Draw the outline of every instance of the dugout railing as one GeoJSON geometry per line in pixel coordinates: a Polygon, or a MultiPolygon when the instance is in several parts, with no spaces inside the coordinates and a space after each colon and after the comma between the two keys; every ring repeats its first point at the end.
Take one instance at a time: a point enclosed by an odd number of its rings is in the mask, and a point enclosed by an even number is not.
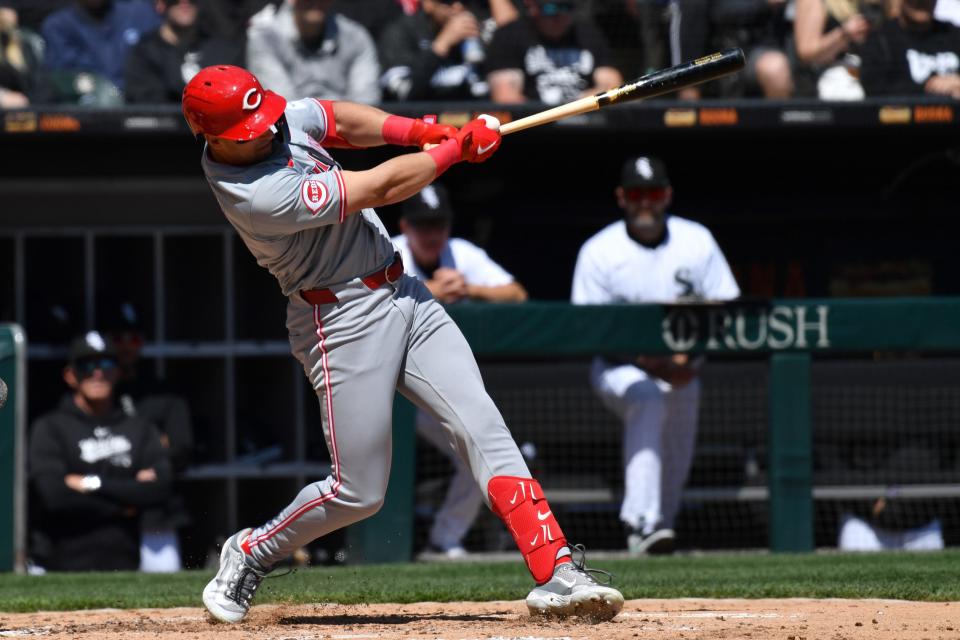
{"type": "MultiPolygon", "coordinates": [[[[898,352],[944,354],[960,348],[960,298],[900,298],[896,299],[800,299],[709,304],[576,307],[562,303],[530,303],[523,305],[465,305],[448,308],[481,362],[493,360],[559,360],[603,353],[701,353],[729,357],[763,358],[767,428],[763,450],[764,484],[687,490],[685,501],[735,500],[765,506],[769,548],[774,551],[811,551],[814,547],[814,499],[838,502],[881,497],[895,492],[899,498],[960,498],[960,469],[939,474],[852,475],[817,475],[831,483],[814,485],[811,367],[827,367],[827,378],[849,375],[840,365],[813,365],[813,358],[898,352]]],[[[364,557],[371,560],[407,560],[414,550],[412,496],[415,491],[415,443],[411,412],[396,417],[390,496],[382,512],[359,528],[364,557]],[[372,543],[388,532],[388,545],[372,543]]],[[[544,490],[561,503],[612,501],[618,496],[608,488],[559,489],[546,481],[544,490]]]]}

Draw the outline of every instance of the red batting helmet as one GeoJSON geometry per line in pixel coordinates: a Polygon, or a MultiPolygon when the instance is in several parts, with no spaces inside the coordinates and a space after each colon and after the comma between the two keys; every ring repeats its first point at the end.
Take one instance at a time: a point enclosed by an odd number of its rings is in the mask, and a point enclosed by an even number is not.
{"type": "Polygon", "coordinates": [[[185,87],[182,100],[182,111],[192,132],[196,135],[206,134],[236,140],[251,140],[260,136],[281,117],[286,106],[285,98],[269,90],[264,90],[255,76],[243,68],[227,65],[216,65],[203,68],[185,87]]]}

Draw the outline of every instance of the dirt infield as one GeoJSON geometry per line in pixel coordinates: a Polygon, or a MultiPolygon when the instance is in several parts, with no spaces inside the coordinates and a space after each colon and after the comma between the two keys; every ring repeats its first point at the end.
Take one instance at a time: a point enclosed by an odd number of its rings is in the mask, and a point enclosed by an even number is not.
{"type": "Polygon", "coordinates": [[[109,610],[23,614],[0,614],[0,637],[67,639],[123,638],[227,640],[298,640],[315,639],[338,640],[525,640],[552,639],[612,640],[653,638],[783,640],[842,639],[899,640],[960,640],[960,603],[921,603],[885,600],[718,600],[630,600],[614,621],[598,624],[531,620],[522,602],[460,603],[424,603],[409,605],[338,605],[256,606],[243,625],[233,626],[212,623],[201,609],[109,610]]]}

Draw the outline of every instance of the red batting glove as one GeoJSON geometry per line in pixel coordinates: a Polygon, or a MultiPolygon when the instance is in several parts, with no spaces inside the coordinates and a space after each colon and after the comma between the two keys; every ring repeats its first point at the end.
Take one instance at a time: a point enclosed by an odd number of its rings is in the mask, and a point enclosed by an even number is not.
{"type": "Polygon", "coordinates": [[[499,147],[501,142],[501,134],[496,130],[488,128],[485,120],[478,118],[471,121],[457,132],[456,138],[459,142],[461,147],[461,159],[473,163],[483,162],[490,158],[499,147]]]}
{"type": "Polygon", "coordinates": [[[381,133],[385,143],[406,146],[415,146],[422,149],[425,144],[438,144],[445,140],[454,138],[457,134],[457,129],[453,126],[441,124],[399,116],[391,115],[384,122],[381,133]]]}

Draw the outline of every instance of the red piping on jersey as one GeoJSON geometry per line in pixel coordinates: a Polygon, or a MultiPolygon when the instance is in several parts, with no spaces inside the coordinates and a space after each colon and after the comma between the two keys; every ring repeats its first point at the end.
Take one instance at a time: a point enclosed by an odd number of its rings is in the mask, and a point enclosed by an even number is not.
{"type": "Polygon", "coordinates": [[[250,539],[246,542],[247,548],[257,545],[268,540],[287,527],[307,511],[337,497],[341,485],[339,456],[336,442],[335,425],[328,360],[328,355],[325,344],[326,339],[323,333],[323,325],[319,315],[319,306],[314,306],[314,318],[319,341],[318,345],[321,351],[321,358],[324,374],[324,383],[332,449],[331,453],[333,469],[332,474],[335,478],[331,491],[303,505],[268,531],[254,539],[250,539]]]}
{"type": "Polygon", "coordinates": [[[345,220],[347,208],[347,194],[341,171],[337,170],[333,172],[337,180],[340,193],[340,207],[339,222],[342,224],[345,220]]]}

